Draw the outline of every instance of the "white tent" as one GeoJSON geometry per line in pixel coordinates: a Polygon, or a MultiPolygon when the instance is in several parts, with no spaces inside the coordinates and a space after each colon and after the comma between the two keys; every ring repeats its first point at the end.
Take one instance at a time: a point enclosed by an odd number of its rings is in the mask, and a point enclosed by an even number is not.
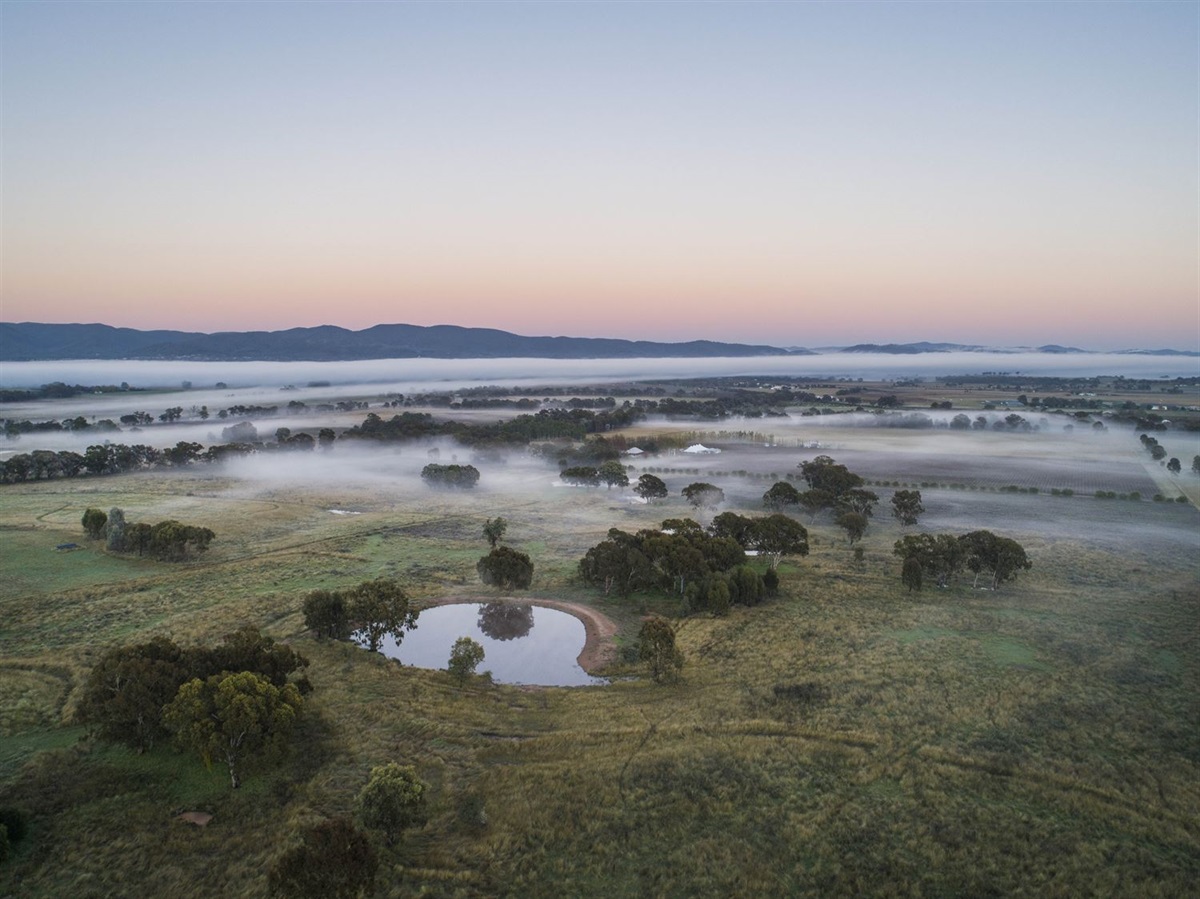
{"type": "Polygon", "coordinates": [[[637,456],[645,454],[646,452],[637,447],[632,447],[625,451],[624,451],[623,455],[632,456],[637,456]]]}
{"type": "Polygon", "coordinates": [[[717,454],[721,452],[721,449],[707,447],[700,443],[690,446],[682,451],[682,452],[693,454],[717,454]]]}

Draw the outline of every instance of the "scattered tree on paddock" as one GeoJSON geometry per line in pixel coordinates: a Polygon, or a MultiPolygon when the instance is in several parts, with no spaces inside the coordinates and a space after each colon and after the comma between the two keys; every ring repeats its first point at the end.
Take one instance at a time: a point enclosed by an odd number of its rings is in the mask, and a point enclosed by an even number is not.
{"type": "Polygon", "coordinates": [[[873,516],[874,507],[878,501],[878,496],[872,491],[861,488],[853,488],[840,494],[835,503],[840,510],[854,512],[868,519],[873,516]]]}
{"type": "Polygon", "coordinates": [[[1009,538],[999,537],[989,531],[982,530],[969,533],[959,538],[964,548],[966,566],[976,575],[973,586],[978,586],[979,575],[989,571],[992,576],[992,589],[996,589],[999,585],[1015,578],[1020,570],[1029,570],[1032,566],[1024,549],[1020,544],[1009,538]]]}
{"type": "Polygon", "coordinates": [[[493,550],[478,561],[476,568],[483,583],[502,590],[527,589],[531,584],[534,566],[529,556],[504,545],[493,550]]]}
{"type": "Polygon", "coordinates": [[[923,579],[923,573],[920,561],[914,556],[910,556],[904,560],[901,577],[903,585],[907,587],[910,592],[918,592],[922,589],[923,579]]]}
{"type": "Polygon", "coordinates": [[[121,552],[125,550],[125,532],[126,526],[124,512],[119,507],[114,507],[109,511],[105,528],[106,549],[112,552],[121,552]]]}
{"type": "Polygon", "coordinates": [[[860,540],[865,533],[868,525],[868,520],[866,516],[856,511],[848,510],[839,513],[834,522],[846,532],[850,546],[860,540]]]}
{"type": "Polygon", "coordinates": [[[162,723],[163,709],[175,696],[179,688],[191,675],[190,663],[183,649],[165,637],[159,637],[146,643],[111,650],[104,655],[89,673],[76,711],[77,719],[86,725],[93,735],[103,740],[125,744],[140,753],[152,747],[155,740],[166,733],[162,723]]]}
{"type": "Polygon", "coordinates": [[[957,537],[947,534],[922,534],[905,537],[895,543],[893,553],[904,561],[902,568],[902,582],[914,590],[909,581],[915,580],[909,560],[913,560],[920,568],[922,577],[935,577],[939,586],[947,586],[952,578],[965,566],[976,575],[972,586],[978,586],[981,575],[990,574],[993,589],[1006,582],[1015,579],[1020,570],[1029,570],[1032,566],[1023,547],[1011,538],[1000,537],[989,531],[980,530],[957,537]]]}
{"type": "Polygon", "coordinates": [[[639,634],[639,659],[647,664],[652,677],[657,682],[674,681],[683,665],[683,656],[676,646],[675,633],[669,621],[661,616],[650,616],[644,622],[639,634]]]}
{"type": "Polygon", "coordinates": [[[389,763],[371,769],[369,780],[357,796],[357,806],[360,819],[367,828],[382,831],[388,843],[393,843],[402,830],[426,823],[426,794],[429,786],[419,777],[415,768],[394,763],[389,763]]]}
{"type": "Polygon", "coordinates": [[[163,721],[181,747],[197,752],[207,764],[214,758],[221,758],[228,768],[233,789],[239,788],[243,769],[251,762],[268,761],[280,756],[286,747],[302,705],[300,693],[292,683],[278,688],[263,676],[246,670],[235,674],[214,675],[204,680],[194,679],[182,685],[175,697],[163,711],[163,721]]]}
{"type": "Polygon", "coordinates": [[[624,466],[617,460],[610,459],[601,463],[597,470],[599,479],[610,489],[614,486],[623,487],[628,486],[629,479],[624,466]]]}
{"type": "Polygon", "coordinates": [[[895,517],[903,525],[907,526],[916,524],[920,515],[924,513],[925,509],[922,503],[922,498],[919,490],[897,490],[893,495],[892,499],[893,513],[895,517]]]}
{"type": "Polygon", "coordinates": [[[796,508],[800,505],[800,492],[790,483],[786,481],[778,481],[763,494],[764,507],[773,511],[782,512],[796,508]]]}
{"type": "Polygon", "coordinates": [[[729,511],[718,514],[714,517],[708,528],[708,532],[715,537],[732,539],[744,548],[752,546],[752,536],[755,526],[755,520],[729,511]]]}
{"type": "Polygon", "coordinates": [[[453,645],[449,659],[447,669],[452,676],[461,683],[465,683],[470,677],[476,673],[476,668],[485,659],[485,651],[479,643],[466,636],[457,639],[453,645]]]}
{"type": "Polygon", "coordinates": [[[580,574],[586,582],[603,586],[606,595],[615,587],[621,598],[627,598],[634,591],[654,584],[658,574],[651,561],[642,550],[640,540],[618,529],[610,529],[607,539],[589,550],[580,563],[580,574]]]}
{"type": "Polygon", "coordinates": [[[810,515],[810,522],[815,520],[821,512],[833,507],[836,501],[835,494],[828,490],[814,488],[800,493],[798,500],[800,507],[810,515]]]}
{"type": "Polygon", "coordinates": [[[711,484],[703,482],[695,482],[683,488],[681,492],[684,498],[696,509],[715,509],[726,499],[722,489],[711,484]]]}
{"type": "Polygon", "coordinates": [[[507,530],[508,523],[505,518],[501,517],[487,519],[483,529],[483,535],[492,549],[496,548],[497,544],[502,540],[507,530]]]}
{"type": "Polygon", "coordinates": [[[87,536],[92,539],[99,540],[105,536],[105,528],[108,517],[102,510],[94,508],[88,508],[83,514],[81,522],[87,536]]]}
{"type": "Polygon", "coordinates": [[[318,639],[325,638],[344,640],[349,638],[353,630],[351,622],[349,605],[344,594],[339,591],[316,590],[309,593],[304,601],[303,610],[306,626],[314,632],[318,639]]]}
{"type": "Polygon", "coordinates": [[[460,465],[456,464],[444,465],[432,463],[427,465],[422,469],[421,477],[429,486],[448,489],[470,489],[475,487],[480,477],[479,471],[472,465],[460,465]]]}
{"type": "Polygon", "coordinates": [[[819,455],[813,459],[799,464],[802,476],[811,489],[829,491],[836,498],[849,490],[861,487],[864,481],[861,477],[849,471],[846,466],[836,463],[834,459],[826,455],[819,455]]]}
{"type": "Polygon", "coordinates": [[[905,537],[895,542],[893,553],[903,560],[914,557],[921,567],[923,576],[935,580],[939,587],[945,587],[962,569],[964,562],[964,548],[957,538],[949,534],[918,534],[905,537]]]}
{"type": "Polygon", "coordinates": [[[793,555],[807,556],[809,550],[807,530],[793,519],[781,513],[777,513],[758,519],[753,519],[748,537],[750,546],[759,552],[761,556],[767,559],[771,570],[776,569],[784,556],[793,555]]]}
{"type": "Polygon", "coordinates": [[[598,469],[592,466],[574,466],[563,469],[560,473],[560,479],[563,483],[577,486],[598,487],[601,481],[598,469]]]}
{"type": "Polygon", "coordinates": [[[633,489],[635,493],[649,503],[664,499],[668,496],[668,489],[663,481],[655,475],[649,474],[642,474],[633,489]]]}
{"type": "MultiPolygon", "coordinates": [[[[266,677],[275,687],[285,686],[292,674],[308,667],[309,661],[286,644],[279,643],[250,625],[224,636],[222,642],[213,647],[193,649],[188,653],[194,676],[247,671],[266,677]]],[[[303,690],[308,682],[302,678],[296,684],[303,690]]]]}
{"type": "Polygon", "coordinates": [[[418,613],[411,609],[407,595],[394,580],[380,578],[372,581],[364,582],[351,590],[349,596],[350,617],[358,632],[362,634],[370,651],[377,652],[385,636],[391,636],[398,645],[403,638],[404,631],[414,628],[418,613]]]}

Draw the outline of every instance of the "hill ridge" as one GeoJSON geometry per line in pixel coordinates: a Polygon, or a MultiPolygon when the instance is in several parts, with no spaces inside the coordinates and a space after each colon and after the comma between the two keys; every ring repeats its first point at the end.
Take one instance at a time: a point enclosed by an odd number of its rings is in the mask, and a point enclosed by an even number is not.
{"type": "Polygon", "coordinates": [[[495,358],[504,357],[561,358],[706,357],[729,356],[806,355],[812,351],[704,340],[671,343],[667,342],[559,336],[525,336],[497,329],[444,325],[379,324],[357,331],[330,325],[291,328],[277,331],[223,331],[210,333],[167,330],[144,331],[95,323],[52,324],[31,322],[16,323],[0,322],[0,361],[41,361],[71,359],[123,359],[233,361],[343,361],[396,358],[495,358]]]}

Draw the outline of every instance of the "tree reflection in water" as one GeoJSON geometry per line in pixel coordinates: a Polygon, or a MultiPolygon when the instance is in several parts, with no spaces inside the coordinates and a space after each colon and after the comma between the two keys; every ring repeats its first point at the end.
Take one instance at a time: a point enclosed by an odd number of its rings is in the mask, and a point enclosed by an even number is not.
{"type": "Polygon", "coordinates": [[[500,602],[486,603],[480,609],[478,615],[478,628],[489,638],[499,641],[505,641],[525,637],[533,627],[533,607],[500,602]]]}

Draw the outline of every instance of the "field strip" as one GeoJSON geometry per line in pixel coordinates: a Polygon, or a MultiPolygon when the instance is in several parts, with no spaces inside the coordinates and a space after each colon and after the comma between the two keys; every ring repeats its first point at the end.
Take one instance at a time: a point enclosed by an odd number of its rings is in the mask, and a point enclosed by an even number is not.
{"type": "MultiPolygon", "coordinates": [[[[673,738],[680,737],[689,738],[704,737],[718,739],[729,737],[749,737],[800,740],[871,751],[878,748],[880,742],[861,735],[851,734],[840,735],[808,730],[799,730],[783,723],[766,720],[752,720],[744,722],[714,726],[694,724],[656,724],[652,728],[654,734],[673,738]]],[[[511,739],[536,750],[536,742],[559,743],[565,738],[576,740],[586,740],[592,743],[622,741],[634,737],[643,738],[647,732],[646,727],[617,727],[600,730],[574,730],[540,734],[517,733],[510,735],[492,731],[478,733],[491,739],[511,739]]]]}
{"type": "Polygon", "coordinates": [[[940,764],[971,771],[980,771],[1011,780],[1054,789],[1066,793],[1079,793],[1107,804],[1121,807],[1128,812],[1150,820],[1169,819],[1190,833],[1200,835],[1200,820],[1196,816],[1177,812],[1168,808],[1147,809],[1144,804],[1112,790],[1071,781],[1060,775],[1023,770],[1018,766],[1008,768],[965,757],[934,747],[924,746],[917,750],[917,755],[935,764],[940,764]]]}

